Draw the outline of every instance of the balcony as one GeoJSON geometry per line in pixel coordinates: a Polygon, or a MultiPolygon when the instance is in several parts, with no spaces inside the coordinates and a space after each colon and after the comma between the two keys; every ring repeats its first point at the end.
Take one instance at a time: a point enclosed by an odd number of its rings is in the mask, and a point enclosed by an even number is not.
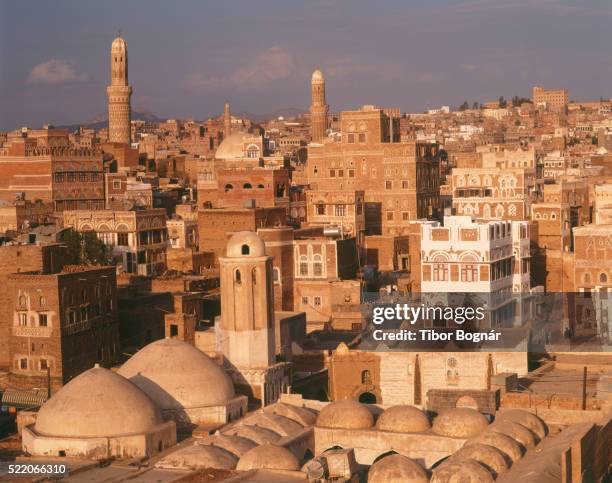
{"type": "Polygon", "coordinates": [[[12,326],[12,335],[19,337],[51,337],[53,331],[53,327],[36,326],[38,327],[22,326],[12,326]]]}

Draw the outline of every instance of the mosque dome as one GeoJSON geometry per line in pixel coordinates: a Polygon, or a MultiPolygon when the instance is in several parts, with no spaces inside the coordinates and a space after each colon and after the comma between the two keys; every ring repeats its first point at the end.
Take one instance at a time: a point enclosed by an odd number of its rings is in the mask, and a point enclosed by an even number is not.
{"type": "Polygon", "coordinates": [[[42,436],[76,438],[113,437],[131,434],[145,434],[164,422],[159,410],[148,396],[134,384],[123,377],[107,369],[95,367],[77,376],[57,392],[40,408],[35,425],[35,431],[42,436]]]}
{"type": "Polygon", "coordinates": [[[189,344],[174,338],[169,338],[156,341],[146,346],[132,357],[117,372],[127,378],[145,392],[163,410],[193,408],[223,405],[235,396],[232,381],[222,368],[202,352],[189,344]]]}
{"type": "Polygon", "coordinates": [[[546,424],[537,416],[531,412],[519,409],[510,409],[502,412],[496,417],[496,421],[501,420],[508,420],[522,425],[529,429],[534,433],[535,433],[540,440],[544,438],[548,432],[546,424]]]}
{"type": "Polygon", "coordinates": [[[430,481],[426,471],[415,461],[403,455],[395,454],[383,458],[372,465],[369,470],[368,475],[368,483],[426,483],[430,481]]]}
{"type": "Polygon", "coordinates": [[[509,466],[505,456],[500,450],[490,445],[481,443],[477,443],[465,446],[456,452],[451,456],[451,461],[456,461],[475,460],[491,472],[497,477],[499,475],[507,471],[509,466]]]}
{"type": "Polygon", "coordinates": [[[481,443],[489,445],[494,447],[501,451],[512,462],[518,461],[522,456],[523,452],[519,443],[509,436],[492,430],[487,430],[477,437],[467,441],[464,446],[468,446],[481,443]]]}
{"type": "Polygon", "coordinates": [[[215,153],[215,158],[219,160],[239,160],[249,156],[251,161],[258,161],[262,154],[262,140],[260,135],[252,134],[246,132],[236,131],[224,139],[218,147],[215,153]],[[247,152],[245,154],[245,145],[247,152]]]}
{"type": "Polygon", "coordinates": [[[321,410],[316,422],[316,426],[337,429],[366,429],[371,428],[374,424],[374,418],[371,412],[365,405],[353,400],[343,400],[330,403],[321,410]]]}
{"type": "Polygon", "coordinates": [[[300,465],[298,460],[292,452],[285,448],[280,446],[269,444],[263,444],[250,450],[242,456],[238,462],[236,469],[241,471],[245,471],[253,469],[292,470],[296,471],[300,470],[300,465]]]}
{"type": "Polygon", "coordinates": [[[457,461],[446,460],[436,468],[433,471],[430,483],[453,483],[457,482],[476,483],[492,483],[494,480],[490,472],[483,466],[479,463],[473,460],[457,461]]]}
{"type": "Polygon", "coordinates": [[[461,438],[467,438],[475,436],[483,431],[487,428],[489,423],[485,416],[473,409],[469,408],[451,408],[453,409],[442,410],[434,420],[433,425],[433,431],[437,434],[443,436],[461,438]]]}
{"type": "Polygon", "coordinates": [[[311,82],[314,83],[322,83],[324,82],[324,78],[322,73],[320,69],[315,69],[313,72],[311,82]]]}
{"type": "Polygon", "coordinates": [[[242,231],[234,234],[227,243],[226,252],[226,256],[231,258],[236,257],[260,257],[266,255],[265,243],[255,232],[247,231],[242,231]]]}
{"type": "Polygon", "coordinates": [[[430,423],[428,417],[419,409],[413,406],[405,405],[398,405],[386,409],[378,418],[376,424],[376,428],[383,431],[402,433],[415,433],[427,431],[430,427],[430,423]]]}

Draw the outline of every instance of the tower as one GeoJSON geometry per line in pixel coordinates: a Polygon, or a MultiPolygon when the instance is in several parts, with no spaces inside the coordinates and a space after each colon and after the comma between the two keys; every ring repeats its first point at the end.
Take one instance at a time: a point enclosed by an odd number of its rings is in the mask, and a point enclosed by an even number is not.
{"type": "Polygon", "coordinates": [[[224,138],[228,138],[231,134],[231,115],[230,106],[229,102],[226,101],[224,107],[224,138]]]}
{"type": "Polygon", "coordinates": [[[132,90],[128,83],[128,58],[127,45],[124,39],[119,36],[112,43],[110,55],[111,77],[111,84],[107,87],[108,103],[108,115],[109,119],[108,134],[108,141],[127,144],[131,144],[131,106],[130,102],[132,90]]]}
{"type": "Polygon", "coordinates": [[[265,369],[275,364],[275,334],[272,271],[272,257],[267,256],[263,240],[254,232],[243,231],[235,233],[227,244],[226,257],[219,257],[220,269],[221,299],[222,312],[220,325],[218,329],[221,350],[231,365],[240,371],[246,369],[265,369]]]}
{"type": "Polygon", "coordinates": [[[318,68],[312,73],[311,86],[311,105],[310,109],[311,119],[311,138],[313,142],[320,143],[325,136],[327,127],[328,115],[328,108],[325,97],[325,81],[322,73],[318,68]]]}

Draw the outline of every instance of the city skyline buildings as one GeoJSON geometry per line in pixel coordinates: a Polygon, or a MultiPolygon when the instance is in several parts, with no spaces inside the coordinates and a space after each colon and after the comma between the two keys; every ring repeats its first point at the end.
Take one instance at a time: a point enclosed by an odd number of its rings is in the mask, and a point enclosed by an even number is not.
{"type": "Polygon", "coordinates": [[[162,4],[152,3],[151,23],[147,28],[139,21],[137,3],[123,9],[112,2],[105,13],[94,5],[56,4],[52,17],[54,22],[44,22],[45,8],[27,11],[31,27],[26,36],[12,25],[11,18],[25,14],[28,4],[5,3],[0,60],[11,67],[0,74],[0,86],[5,94],[0,102],[0,130],[51,123],[57,125],[86,122],[105,112],[104,88],[109,80],[102,59],[115,30],[120,26],[134,53],[131,84],[139,88],[133,99],[133,110],[154,112],[157,116],[202,119],[222,111],[220,99],[231,100],[235,112],[266,113],[288,108],[307,109],[309,102],[307,84],[312,69],[319,66],[329,81],[328,94],[333,112],[365,104],[396,105],[411,113],[443,104],[458,105],[464,100],[481,102],[516,95],[528,97],[533,84],[567,88],[577,100],[611,97],[607,80],[612,74],[612,63],[605,48],[611,37],[606,25],[612,10],[605,2],[565,2],[549,0],[536,2],[512,2],[435,2],[426,4],[387,2],[375,12],[368,12],[369,7],[357,2],[354,12],[346,9],[346,2],[318,2],[308,8],[269,2],[262,15],[245,3],[237,7],[210,5],[205,13],[193,3],[162,18],[162,4]],[[171,20],[180,20],[185,23],[180,35],[172,35],[171,20]],[[195,29],[195,18],[208,27],[195,29]],[[568,60],[578,64],[575,69],[566,69],[568,60]],[[77,15],[82,20],[79,25],[69,20],[77,15]],[[592,72],[588,79],[579,72],[592,72]]]}

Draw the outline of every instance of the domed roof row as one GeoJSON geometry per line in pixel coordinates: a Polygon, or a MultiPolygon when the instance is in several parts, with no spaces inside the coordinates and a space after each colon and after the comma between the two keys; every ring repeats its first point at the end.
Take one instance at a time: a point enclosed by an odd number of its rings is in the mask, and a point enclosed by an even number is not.
{"type": "Polygon", "coordinates": [[[117,373],[100,367],[93,368],[76,377],[57,392],[40,408],[35,425],[36,432],[43,436],[83,438],[106,437],[145,433],[163,422],[163,411],[224,405],[236,395],[230,378],[222,369],[203,353],[187,343],[174,339],[163,339],[149,344],[124,364],[117,373]]]}

